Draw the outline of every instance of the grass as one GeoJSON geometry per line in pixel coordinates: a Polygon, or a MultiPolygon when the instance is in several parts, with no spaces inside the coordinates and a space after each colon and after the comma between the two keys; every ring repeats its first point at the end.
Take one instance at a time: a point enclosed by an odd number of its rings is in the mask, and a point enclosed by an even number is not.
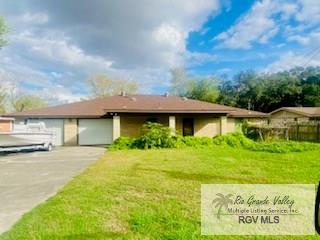
{"type": "MultiPolygon", "coordinates": [[[[109,152],[82,174],[74,179],[55,196],[26,214],[11,230],[3,235],[0,239],[127,239],[247,239],[304,239],[303,237],[265,237],[231,236],[201,237],[200,232],[200,187],[202,183],[315,183],[319,180],[320,158],[320,150],[306,152],[285,154],[257,152],[223,146],[215,146],[205,149],[190,149],[130,150],[109,152]]],[[[306,239],[318,239],[309,235],[306,239]]]]}

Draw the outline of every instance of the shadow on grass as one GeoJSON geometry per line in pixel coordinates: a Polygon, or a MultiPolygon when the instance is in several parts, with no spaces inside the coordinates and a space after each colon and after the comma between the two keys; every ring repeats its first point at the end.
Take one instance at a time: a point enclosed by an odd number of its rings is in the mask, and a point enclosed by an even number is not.
{"type": "Polygon", "coordinates": [[[256,184],[263,183],[269,183],[268,179],[263,178],[245,177],[240,177],[226,176],[213,174],[197,173],[187,173],[179,171],[174,171],[158,169],[146,168],[137,168],[134,170],[143,171],[147,171],[163,173],[167,175],[172,178],[183,180],[189,180],[193,181],[206,182],[216,180],[225,180],[234,182],[251,183],[258,183],[256,184]]]}

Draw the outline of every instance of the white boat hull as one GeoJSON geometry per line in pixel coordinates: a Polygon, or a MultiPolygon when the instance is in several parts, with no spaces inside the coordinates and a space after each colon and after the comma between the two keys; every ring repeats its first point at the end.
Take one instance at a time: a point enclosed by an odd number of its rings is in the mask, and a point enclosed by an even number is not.
{"type": "Polygon", "coordinates": [[[52,133],[42,132],[35,133],[23,132],[19,132],[17,133],[6,133],[0,134],[0,147],[16,146],[33,145],[41,145],[39,144],[48,145],[52,145],[54,139],[52,133]]]}

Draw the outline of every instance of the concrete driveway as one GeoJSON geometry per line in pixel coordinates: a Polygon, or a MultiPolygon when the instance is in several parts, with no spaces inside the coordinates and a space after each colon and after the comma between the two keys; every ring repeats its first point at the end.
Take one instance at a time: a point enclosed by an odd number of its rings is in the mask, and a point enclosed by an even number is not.
{"type": "Polygon", "coordinates": [[[0,233],[6,231],[24,214],[43,201],[56,194],[56,192],[75,176],[77,175],[102,155],[106,150],[101,147],[62,147],[56,149],[51,152],[44,152],[22,153],[5,156],[0,156],[0,233]]]}

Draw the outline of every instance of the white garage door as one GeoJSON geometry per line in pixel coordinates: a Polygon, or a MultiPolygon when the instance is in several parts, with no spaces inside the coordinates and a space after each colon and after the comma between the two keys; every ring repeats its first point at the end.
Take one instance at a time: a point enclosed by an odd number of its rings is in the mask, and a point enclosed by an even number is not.
{"type": "Polygon", "coordinates": [[[47,130],[53,133],[54,137],[54,144],[55,146],[59,146],[63,145],[64,129],[64,120],[62,119],[29,119],[28,122],[33,123],[44,123],[46,127],[47,130]]]}
{"type": "Polygon", "coordinates": [[[112,142],[112,119],[79,119],[79,124],[78,128],[79,134],[79,145],[96,145],[111,144],[112,142]]]}

